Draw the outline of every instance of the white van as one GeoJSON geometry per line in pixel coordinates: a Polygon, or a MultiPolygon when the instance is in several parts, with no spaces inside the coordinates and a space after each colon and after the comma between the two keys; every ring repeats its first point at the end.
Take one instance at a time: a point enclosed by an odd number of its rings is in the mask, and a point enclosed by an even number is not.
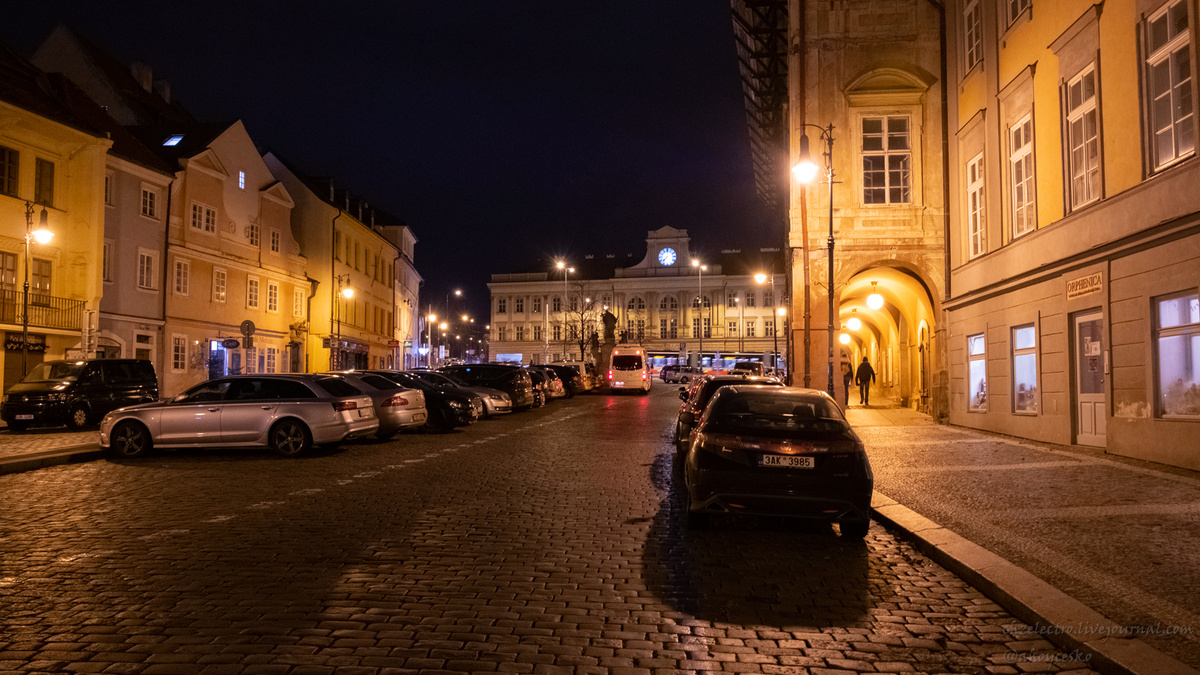
{"type": "Polygon", "coordinates": [[[652,383],[649,367],[644,349],[637,346],[618,346],[613,348],[611,355],[610,368],[607,374],[607,383],[611,392],[634,389],[644,394],[649,393],[652,383]]]}

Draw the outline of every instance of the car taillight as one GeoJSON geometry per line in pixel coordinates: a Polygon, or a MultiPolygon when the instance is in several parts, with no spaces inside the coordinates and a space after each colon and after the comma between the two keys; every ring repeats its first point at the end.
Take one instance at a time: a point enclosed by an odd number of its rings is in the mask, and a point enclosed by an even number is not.
{"type": "Polygon", "coordinates": [[[648,375],[649,374],[645,371],[642,371],[642,379],[645,380],[647,379],[648,375]]]}
{"type": "Polygon", "coordinates": [[[339,411],[339,412],[357,409],[358,405],[357,401],[337,401],[332,404],[335,411],[339,411]]]}
{"type": "Polygon", "coordinates": [[[613,373],[610,369],[610,371],[608,371],[608,379],[611,380],[613,379],[613,373]]]}
{"type": "Polygon", "coordinates": [[[410,402],[407,399],[400,395],[392,396],[384,402],[383,407],[403,407],[408,406],[410,402]]]}

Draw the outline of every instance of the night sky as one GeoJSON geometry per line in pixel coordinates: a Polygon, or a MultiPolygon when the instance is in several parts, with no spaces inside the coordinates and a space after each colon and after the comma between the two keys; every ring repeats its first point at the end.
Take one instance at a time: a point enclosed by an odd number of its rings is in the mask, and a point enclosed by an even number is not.
{"type": "Polygon", "coordinates": [[[687,229],[700,251],[778,245],[784,233],[756,198],[728,0],[391,0],[327,2],[196,2],[94,3],[28,0],[6,8],[0,39],[25,56],[61,21],[125,62],[142,60],[171,83],[172,93],[201,121],[243,120],[253,139],[313,176],[328,176],[376,206],[403,218],[417,235],[416,266],[426,280],[421,303],[442,303],[448,288],[462,288],[472,311],[486,317],[486,283],[493,272],[529,271],[543,258],[642,254],[647,231],[666,225],[687,229]]]}

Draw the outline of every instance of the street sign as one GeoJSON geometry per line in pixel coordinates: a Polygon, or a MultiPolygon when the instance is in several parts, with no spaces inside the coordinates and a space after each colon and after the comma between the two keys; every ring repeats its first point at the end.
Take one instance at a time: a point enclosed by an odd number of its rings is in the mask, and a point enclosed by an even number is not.
{"type": "Polygon", "coordinates": [[[255,327],[254,323],[250,320],[246,320],[241,323],[240,327],[242,335],[248,337],[252,336],[255,332],[255,327]]]}
{"type": "Polygon", "coordinates": [[[398,340],[393,339],[388,341],[388,347],[391,348],[396,348],[400,346],[400,344],[399,340],[398,340]]]}
{"type": "Polygon", "coordinates": [[[239,340],[235,338],[227,338],[222,342],[222,346],[227,349],[237,349],[240,345],[239,340]]]}

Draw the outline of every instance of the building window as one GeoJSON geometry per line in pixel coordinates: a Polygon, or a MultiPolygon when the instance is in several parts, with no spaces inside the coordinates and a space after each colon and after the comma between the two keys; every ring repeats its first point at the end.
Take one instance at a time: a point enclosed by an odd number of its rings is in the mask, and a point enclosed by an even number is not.
{"type": "Polygon", "coordinates": [[[1101,191],[1101,178],[1098,110],[1096,104],[1096,80],[1094,66],[1089,66],[1086,70],[1070,81],[1066,91],[1068,139],[1068,172],[1070,183],[1070,203],[1073,210],[1099,199],[1101,191]]]}
{"type": "Polygon", "coordinates": [[[660,311],[673,311],[678,309],[678,305],[674,296],[667,296],[662,299],[660,303],[660,311]]]}
{"type": "MultiPolygon", "coordinates": [[[[703,304],[704,308],[711,308],[711,301],[709,296],[703,296],[703,304]]],[[[693,299],[692,308],[699,308],[700,303],[700,299],[698,296],[693,299]]]]}
{"type": "Polygon", "coordinates": [[[105,175],[104,192],[104,200],[106,205],[111,206],[114,204],[113,199],[113,174],[110,173],[105,175]]]}
{"type": "Polygon", "coordinates": [[[967,168],[967,209],[969,244],[969,257],[973,258],[983,254],[986,250],[984,199],[984,184],[983,157],[982,153],[968,161],[967,168]]]}
{"type": "Polygon", "coordinates": [[[569,303],[569,310],[573,312],[578,310],[579,304],[577,298],[571,297],[569,303]]]}
{"type": "Polygon", "coordinates": [[[659,335],[660,339],[667,339],[669,335],[668,332],[668,321],[664,318],[660,318],[659,335]]]}
{"type": "Polygon", "coordinates": [[[190,261],[176,260],[174,267],[174,293],[177,295],[188,296],[190,288],[190,261]]]}
{"type": "Polygon", "coordinates": [[[1027,115],[1010,128],[1010,172],[1012,203],[1013,237],[1017,237],[1036,229],[1035,184],[1032,137],[1032,115],[1027,115]]]}
{"type": "Polygon", "coordinates": [[[639,318],[636,322],[636,336],[639,341],[645,339],[645,320],[639,318]]]}
{"type": "Polygon", "coordinates": [[[695,339],[700,337],[700,320],[697,316],[692,319],[692,333],[691,338],[695,339]]]}
{"type": "Polygon", "coordinates": [[[113,282],[112,267],[113,243],[107,240],[103,243],[102,264],[102,279],[106,282],[113,282]]]}
{"type": "Polygon", "coordinates": [[[668,323],[669,339],[678,339],[678,320],[675,318],[670,318],[668,323]]]}
{"type": "Polygon", "coordinates": [[[558,341],[562,339],[562,324],[555,324],[552,329],[553,340],[558,341]]]}
{"type": "Polygon", "coordinates": [[[704,332],[704,338],[712,338],[712,327],[710,318],[703,318],[704,332]]]}
{"type": "Polygon", "coordinates": [[[1151,140],[1152,164],[1157,169],[1193,153],[1195,146],[1193,88],[1189,21],[1187,3],[1183,0],[1178,0],[1151,17],[1146,23],[1146,82],[1151,140]]]}
{"type": "Polygon", "coordinates": [[[551,312],[558,312],[562,311],[562,300],[559,296],[554,296],[551,301],[551,312]]]}
{"type": "Polygon", "coordinates": [[[343,241],[341,232],[335,230],[334,235],[334,249],[333,253],[335,260],[343,261],[343,252],[342,254],[343,241]]]}
{"type": "Polygon", "coordinates": [[[969,411],[987,411],[986,339],[984,334],[969,335],[967,339],[968,351],[968,393],[969,397],[968,406],[969,411]]]}
{"type": "Polygon", "coordinates": [[[905,204],[911,201],[910,179],[912,158],[909,140],[909,120],[907,116],[886,116],[882,117],[863,117],[862,122],[863,200],[865,204],[905,204]]]}
{"type": "Polygon", "coordinates": [[[971,0],[964,11],[964,55],[965,67],[964,72],[968,72],[982,60],[982,13],[979,0],[971,0]]]}
{"type": "Polygon", "coordinates": [[[268,284],[267,311],[273,313],[277,313],[279,308],[279,294],[280,288],[278,283],[269,281],[268,284]]]}
{"type": "Polygon", "coordinates": [[[1038,414],[1038,376],[1036,348],[1037,344],[1037,333],[1035,325],[1013,327],[1012,332],[1013,403],[1013,413],[1038,414]]]}
{"type": "Polygon", "coordinates": [[[731,337],[736,337],[738,333],[738,324],[737,320],[731,320],[727,322],[727,335],[731,337]]]}
{"type": "Polygon", "coordinates": [[[775,321],[772,317],[768,319],[764,319],[764,337],[775,337],[775,321]]]}
{"type": "Polygon", "coordinates": [[[525,338],[525,328],[522,324],[515,327],[515,337],[516,341],[523,341],[525,338]]]}
{"type": "Polygon", "coordinates": [[[1004,0],[1006,7],[1006,25],[1010,26],[1018,20],[1024,12],[1028,11],[1031,5],[1031,0],[1004,0]]]}
{"type": "Polygon", "coordinates": [[[148,360],[154,355],[154,335],[143,333],[135,333],[135,340],[134,358],[148,360]]]}
{"type": "Polygon", "coordinates": [[[36,304],[48,304],[50,300],[51,288],[52,262],[49,260],[34,258],[32,261],[31,280],[31,289],[32,296],[30,301],[36,304]]]}
{"type": "Polygon", "coordinates": [[[250,374],[256,374],[257,348],[248,348],[244,350],[246,355],[245,373],[250,374]]]}
{"type": "Polygon", "coordinates": [[[141,289],[152,290],[157,288],[157,281],[156,266],[157,254],[143,250],[139,250],[138,255],[137,286],[141,289]]]}
{"type": "Polygon", "coordinates": [[[172,370],[176,372],[181,372],[185,370],[187,365],[187,338],[184,336],[173,336],[172,341],[172,370]]]}
{"type": "Polygon", "coordinates": [[[540,313],[541,311],[542,301],[540,297],[534,297],[531,302],[532,306],[531,311],[534,313],[540,313]]]}
{"type": "MultiPolygon", "coordinates": [[[[505,298],[501,298],[497,300],[497,313],[502,314],[506,313],[507,302],[505,298]]],[[[571,308],[574,309],[574,307],[571,308]]]]}
{"type": "Polygon", "coordinates": [[[246,230],[250,245],[257,246],[260,244],[260,224],[252,222],[247,225],[246,230]]]}
{"type": "Polygon", "coordinates": [[[278,355],[278,349],[274,347],[266,347],[266,373],[277,373],[278,355]]]}
{"type": "Polygon", "coordinates": [[[645,310],[646,306],[644,299],[640,297],[636,296],[628,300],[627,307],[628,310],[645,310]]]}
{"type": "Polygon", "coordinates": [[[751,338],[756,337],[756,320],[746,320],[745,325],[745,337],[751,338]]]}
{"type": "Polygon", "coordinates": [[[10,291],[15,291],[17,287],[17,263],[18,257],[16,254],[7,252],[0,252],[0,288],[10,291]]]}
{"type": "Polygon", "coordinates": [[[768,308],[774,308],[774,299],[773,290],[769,289],[765,289],[763,292],[763,297],[762,306],[768,308]]]}
{"type": "Polygon", "coordinates": [[[542,325],[535,325],[533,328],[533,341],[542,341],[542,325]]]}
{"type": "Polygon", "coordinates": [[[245,189],[245,175],[244,171],[238,171],[238,183],[239,189],[245,189]]]}
{"type": "Polygon", "coordinates": [[[216,229],[216,210],[203,204],[193,202],[191,208],[191,221],[190,225],[192,229],[209,233],[215,233],[216,229]]]}
{"type": "Polygon", "coordinates": [[[293,304],[293,316],[302,319],[306,315],[305,310],[306,298],[304,290],[300,288],[294,289],[293,304]]]}
{"type": "Polygon", "coordinates": [[[281,234],[279,230],[272,229],[270,235],[270,250],[274,253],[280,253],[281,249],[281,234]]]}
{"type": "Polygon", "coordinates": [[[756,293],[752,290],[746,290],[745,293],[745,307],[750,308],[756,307],[756,293]]]}
{"type": "Polygon", "coordinates": [[[157,200],[158,196],[156,191],[150,188],[143,186],[141,192],[141,215],[146,217],[153,218],[157,218],[157,200]]]}
{"type": "Polygon", "coordinates": [[[514,313],[524,313],[524,297],[519,297],[514,299],[514,313]]]}
{"type": "Polygon", "coordinates": [[[226,302],[227,292],[227,273],[225,269],[218,268],[214,268],[212,280],[212,301],[216,303],[222,303],[226,302]]]}
{"type": "Polygon", "coordinates": [[[1200,294],[1191,293],[1156,300],[1156,320],[1157,396],[1159,412],[1164,417],[1200,417],[1200,294]]]}
{"type": "Polygon", "coordinates": [[[251,277],[247,279],[247,292],[246,303],[247,307],[257,309],[259,306],[259,299],[260,281],[256,278],[251,277]]]}
{"type": "Polygon", "coordinates": [[[34,202],[46,206],[53,206],[54,200],[54,190],[55,164],[47,159],[35,158],[34,202]]]}
{"type": "Polygon", "coordinates": [[[0,194],[16,197],[18,189],[19,152],[6,147],[0,146],[0,194]]]}

